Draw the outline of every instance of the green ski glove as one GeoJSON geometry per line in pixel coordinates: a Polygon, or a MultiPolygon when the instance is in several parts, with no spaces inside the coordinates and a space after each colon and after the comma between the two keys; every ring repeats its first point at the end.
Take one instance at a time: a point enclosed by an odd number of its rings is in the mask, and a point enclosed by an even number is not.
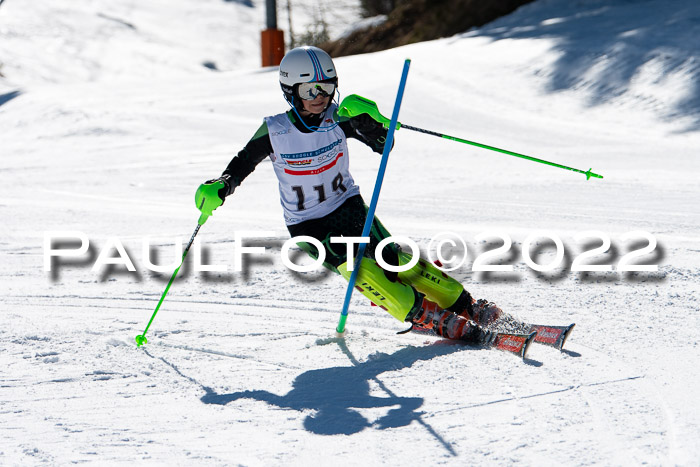
{"type": "MultiPolygon", "coordinates": [[[[382,115],[379,111],[375,102],[355,94],[345,97],[338,107],[338,116],[350,118],[365,114],[369,115],[375,121],[382,124],[384,128],[388,128],[390,124],[390,119],[382,115]]],[[[397,131],[400,127],[400,123],[397,122],[397,131]]]]}
{"type": "Polygon", "coordinates": [[[223,176],[218,179],[208,181],[200,185],[197,190],[195,196],[196,207],[200,210],[201,214],[198,223],[202,226],[216,209],[224,203],[225,197],[233,192],[232,186],[227,177],[223,176]]]}

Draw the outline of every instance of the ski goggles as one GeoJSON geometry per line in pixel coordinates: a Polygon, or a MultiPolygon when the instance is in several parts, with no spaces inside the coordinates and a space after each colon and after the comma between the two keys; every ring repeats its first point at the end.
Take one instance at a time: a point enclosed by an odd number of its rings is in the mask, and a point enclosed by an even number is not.
{"type": "Polygon", "coordinates": [[[301,99],[306,100],[313,100],[320,95],[323,97],[330,97],[336,89],[335,83],[329,82],[308,82],[298,84],[298,94],[301,99]]]}

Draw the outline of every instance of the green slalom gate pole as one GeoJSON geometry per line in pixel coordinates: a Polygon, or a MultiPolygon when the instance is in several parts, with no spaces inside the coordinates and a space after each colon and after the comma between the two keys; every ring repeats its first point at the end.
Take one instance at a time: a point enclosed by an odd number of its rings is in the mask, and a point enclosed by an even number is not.
{"type": "MultiPolygon", "coordinates": [[[[362,237],[368,237],[370,232],[388,160],[389,154],[392,148],[393,144],[394,133],[398,123],[398,117],[410,65],[410,59],[405,59],[404,66],[391,119],[389,125],[381,161],[374,190],[363,229],[362,237]]],[[[349,280],[344,302],[336,332],[340,337],[344,332],[349,309],[349,304],[366,247],[367,243],[359,243],[357,256],[354,263],[354,267],[349,280]]]]}
{"type": "MultiPolygon", "coordinates": [[[[579,173],[586,175],[588,181],[591,177],[603,179],[602,175],[592,172],[592,168],[586,171],[522,154],[476,142],[404,124],[397,122],[396,127],[397,131],[402,128],[474,146],[508,155],[521,158],[555,167],[579,173]]],[[[349,95],[340,103],[338,114],[341,116],[350,118],[365,113],[369,114],[374,120],[383,124],[387,129],[391,121],[380,113],[375,102],[357,95],[349,95]]]]}
{"type": "Polygon", "coordinates": [[[198,224],[193,233],[183,253],[180,264],[174,271],[152,315],[143,333],[136,336],[135,340],[138,348],[148,342],[146,336],[145,336],[152,323],[162,304],[169,290],[185,260],[188,252],[199,230],[209,216],[205,214],[202,214],[199,219],[198,224]]]}

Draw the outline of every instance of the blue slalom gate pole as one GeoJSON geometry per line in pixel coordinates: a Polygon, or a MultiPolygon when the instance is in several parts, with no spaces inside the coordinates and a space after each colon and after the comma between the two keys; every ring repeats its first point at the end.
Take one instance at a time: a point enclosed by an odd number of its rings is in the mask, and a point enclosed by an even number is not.
{"type": "MultiPolygon", "coordinates": [[[[397,125],[399,112],[410,65],[410,59],[406,59],[404,65],[402,74],[390,123],[374,190],[363,229],[362,237],[368,237],[370,232],[386,168],[389,154],[393,145],[394,134],[397,125]]],[[[361,262],[365,252],[367,243],[362,242],[359,246],[357,255],[355,259],[354,266],[348,285],[339,322],[336,331],[340,336],[344,333],[346,320],[348,315],[350,301],[357,277],[361,262]]]]}

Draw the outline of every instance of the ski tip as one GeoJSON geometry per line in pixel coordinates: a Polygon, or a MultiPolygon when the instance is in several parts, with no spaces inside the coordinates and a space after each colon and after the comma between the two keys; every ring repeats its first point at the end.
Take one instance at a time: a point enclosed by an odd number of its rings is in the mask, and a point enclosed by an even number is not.
{"type": "Polygon", "coordinates": [[[533,331],[526,338],[524,343],[522,347],[521,354],[522,359],[524,360],[527,358],[527,354],[531,345],[534,341],[537,334],[537,332],[533,331]]]}
{"type": "Polygon", "coordinates": [[[575,326],[575,323],[572,323],[565,329],[561,336],[558,348],[561,352],[562,351],[565,343],[568,338],[572,332],[575,326]]]}

